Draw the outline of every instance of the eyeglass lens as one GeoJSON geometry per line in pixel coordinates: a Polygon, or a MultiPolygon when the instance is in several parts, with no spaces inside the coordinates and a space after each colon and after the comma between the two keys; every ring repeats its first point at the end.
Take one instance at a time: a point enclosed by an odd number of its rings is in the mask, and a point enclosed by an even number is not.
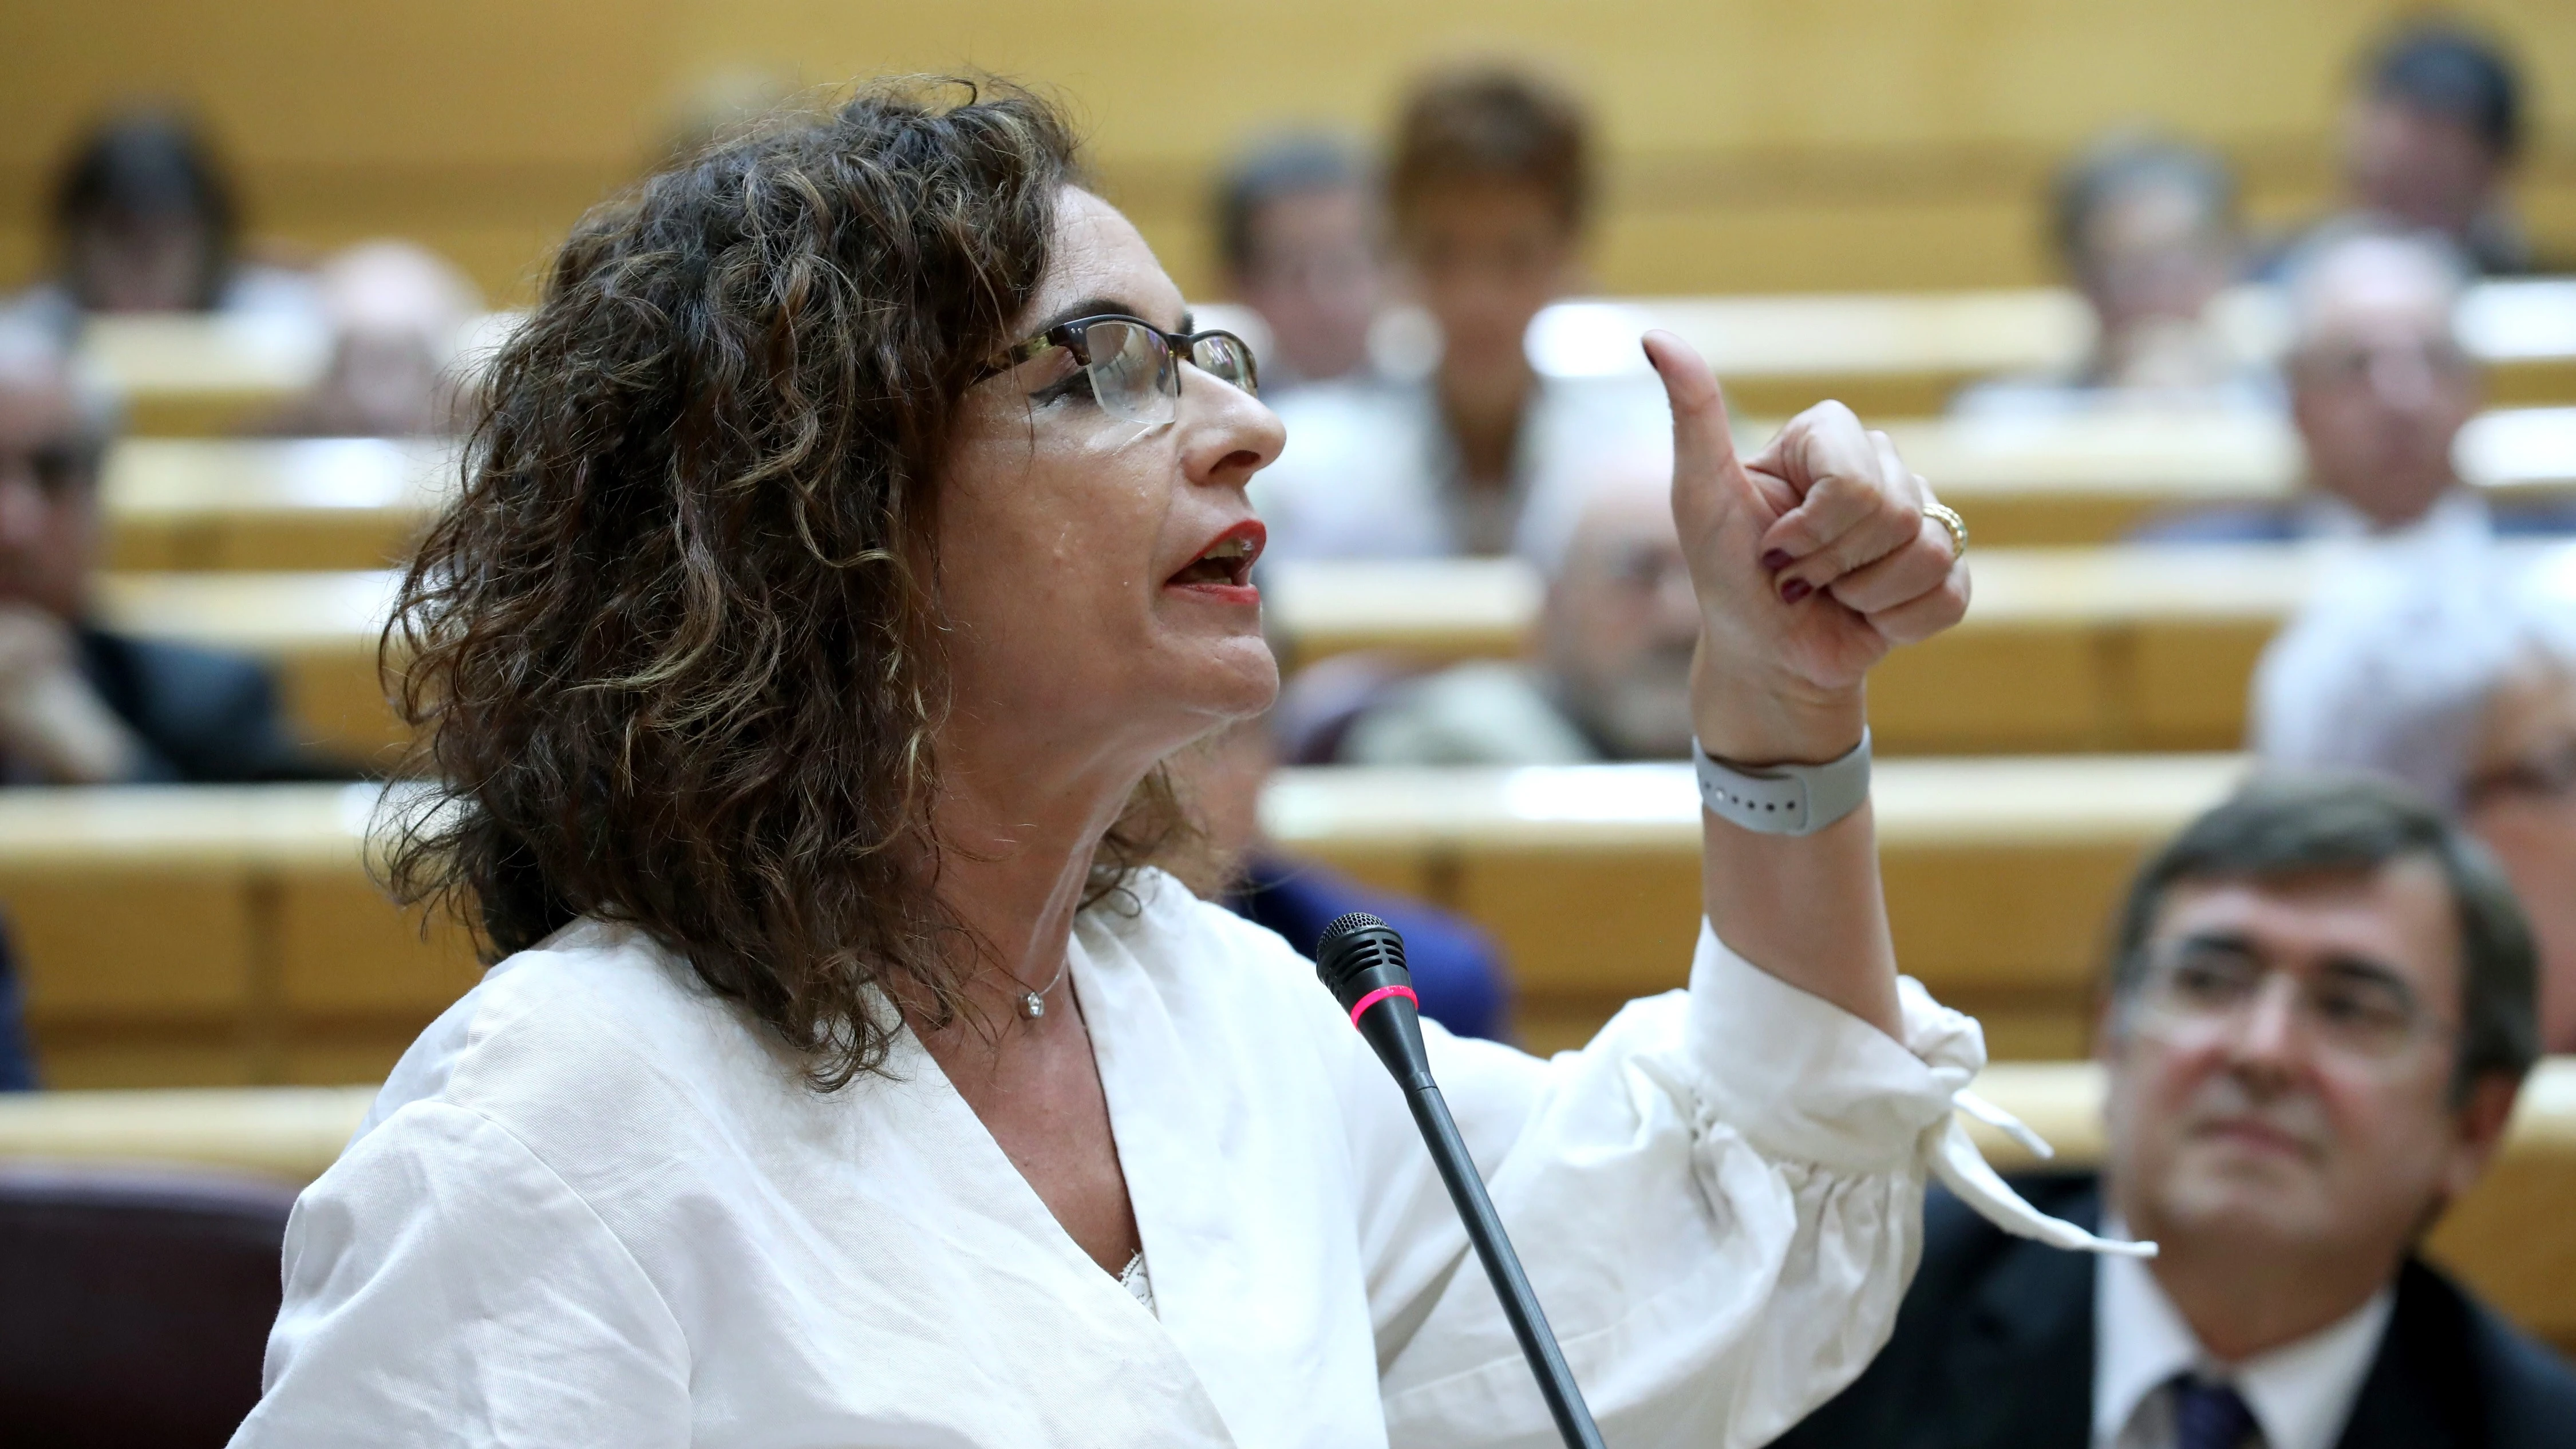
{"type": "MultiPolygon", "coordinates": [[[[2309,976],[2293,976],[2297,1016],[2319,1044],[2357,1058],[2384,1059],[2398,1055],[2415,1037],[2422,1022],[2416,1004],[2402,984],[2372,974],[2329,968],[2309,976]]],[[[2243,1021],[2275,970],[2239,951],[2189,947],[2155,964],[2145,985],[2143,1002],[2151,1016],[2170,1024],[2196,1026],[2243,1021]]]]}
{"type": "MultiPolygon", "coordinates": [[[[1125,420],[1152,425],[1170,422],[1176,415],[1180,389],[1177,369],[1163,334],[1149,327],[1117,318],[1092,322],[1084,329],[1083,340],[1094,395],[1104,411],[1125,420]]],[[[1227,334],[1209,334],[1193,340],[1190,361],[1214,377],[1249,392],[1254,390],[1254,372],[1247,349],[1227,334]]]]}

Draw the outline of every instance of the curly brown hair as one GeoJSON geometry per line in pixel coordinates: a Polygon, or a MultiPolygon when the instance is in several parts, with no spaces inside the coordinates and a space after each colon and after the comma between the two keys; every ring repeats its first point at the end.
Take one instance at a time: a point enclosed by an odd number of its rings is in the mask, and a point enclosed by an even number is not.
{"type": "MultiPolygon", "coordinates": [[[[407,571],[383,645],[433,787],[397,821],[388,873],[400,899],[447,906],[477,931],[487,960],[524,949],[581,916],[632,923],[686,959],[706,985],[778,1033],[826,1091],[880,1066],[897,1023],[879,1002],[886,986],[941,1025],[970,1009],[961,987],[980,949],[939,901],[935,739],[947,705],[932,525],[939,473],[964,394],[1041,282],[1061,188],[1078,180],[1073,133],[1046,101],[987,81],[877,83],[825,113],[781,114],[717,143],[584,218],[555,261],[541,302],[492,363],[459,497],[437,521],[407,571]]],[[[1174,837],[1179,811],[1160,771],[1149,778],[1092,865],[1095,900],[1174,837]]]]}

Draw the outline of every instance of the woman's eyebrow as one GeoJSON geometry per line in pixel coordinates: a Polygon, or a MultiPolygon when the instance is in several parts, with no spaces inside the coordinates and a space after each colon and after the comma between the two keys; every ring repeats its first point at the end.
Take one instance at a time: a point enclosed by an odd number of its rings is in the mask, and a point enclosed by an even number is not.
{"type": "Polygon", "coordinates": [[[1037,323],[1029,331],[1029,336],[1041,336],[1057,327],[1078,319],[1108,314],[1141,317],[1142,313],[1121,299],[1099,296],[1093,296],[1071,304],[1037,323]]]}

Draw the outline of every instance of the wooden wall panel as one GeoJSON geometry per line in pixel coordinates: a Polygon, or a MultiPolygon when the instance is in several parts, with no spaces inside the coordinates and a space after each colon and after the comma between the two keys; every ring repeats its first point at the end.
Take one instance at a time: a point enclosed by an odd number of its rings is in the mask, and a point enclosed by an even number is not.
{"type": "MultiPolygon", "coordinates": [[[[35,197],[49,161],[82,120],[119,96],[170,94],[202,105],[240,160],[264,236],[305,252],[380,233],[414,235],[456,256],[501,300],[515,299],[562,228],[656,153],[678,99],[725,70],[824,84],[863,74],[976,66],[1038,79],[1075,103],[1109,189],[1132,207],[1187,287],[1209,284],[1200,190],[1214,160],[1244,136],[1295,119],[1374,131],[1402,79],[1429,59],[1471,53],[1541,56],[1595,100],[1610,166],[1598,277],[1614,291],[1685,292],[2012,285],[2044,276],[2033,189],[2051,161],[2099,129],[2144,118],[2219,142],[2244,167],[2257,211],[2296,215],[2330,185],[2330,124],[2354,50],[2409,6],[2401,0],[2170,0],[2068,5],[2042,0],[1759,0],[1725,7],[1674,0],[1421,0],[1401,7],[1332,0],[1291,5],[1070,7],[1019,0],[925,6],[885,0],[469,0],[431,7],[380,0],[106,0],[94,5],[17,5],[0,15],[0,52],[14,61],[0,96],[0,283],[36,266],[35,197]]],[[[2490,20],[2517,42],[2535,82],[2538,142],[2524,190],[2534,229],[2559,253],[2576,254],[2576,26],[2553,0],[2487,0],[2453,7],[2490,20]]]]}

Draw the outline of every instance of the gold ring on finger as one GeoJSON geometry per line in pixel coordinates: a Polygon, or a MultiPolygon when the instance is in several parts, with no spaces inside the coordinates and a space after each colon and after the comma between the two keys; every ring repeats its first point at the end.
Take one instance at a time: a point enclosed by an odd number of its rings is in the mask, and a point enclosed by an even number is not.
{"type": "Polygon", "coordinates": [[[1949,535],[1952,545],[1954,562],[1965,555],[1970,535],[1964,520],[1954,509],[1937,502],[1927,502],[1921,508],[1922,513],[1940,524],[1949,535]]]}

